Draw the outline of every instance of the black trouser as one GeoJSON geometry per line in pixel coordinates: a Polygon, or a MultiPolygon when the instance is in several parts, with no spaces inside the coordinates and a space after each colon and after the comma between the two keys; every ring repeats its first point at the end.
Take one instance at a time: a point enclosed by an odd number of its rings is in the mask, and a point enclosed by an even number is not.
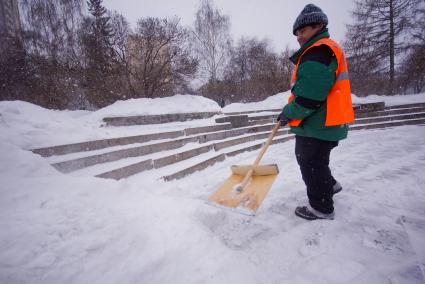
{"type": "Polygon", "coordinates": [[[310,206],[315,209],[323,213],[328,214],[333,212],[333,185],[336,181],[332,176],[329,166],[330,153],[332,149],[338,145],[338,141],[327,141],[309,137],[296,136],[295,154],[301,170],[302,177],[306,185],[310,206]]]}

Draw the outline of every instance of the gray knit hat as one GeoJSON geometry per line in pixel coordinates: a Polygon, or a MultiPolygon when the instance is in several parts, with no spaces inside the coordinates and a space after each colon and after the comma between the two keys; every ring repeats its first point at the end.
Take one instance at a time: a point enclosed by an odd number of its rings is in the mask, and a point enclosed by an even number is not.
{"type": "Polygon", "coordinates": [[[306,5],[297,18],[293,26],[293,33],[295,36],[297,30],[306,26],[322,23],[323,23],[326,27],[328,23],[328,19],[327,17],[320,8],[313,4],[310,4],[306,5]]]}

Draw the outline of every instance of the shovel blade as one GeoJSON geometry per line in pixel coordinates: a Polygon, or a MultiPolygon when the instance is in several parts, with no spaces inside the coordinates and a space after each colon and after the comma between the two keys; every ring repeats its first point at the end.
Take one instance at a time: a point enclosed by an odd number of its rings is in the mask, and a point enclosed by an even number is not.
{"type": "Polygon", "coordinates": [[[253,175],[250,183],[244,188],[242,192],[238,192],[235,188],[235,186],[241,183],[244,178],[244,175],[232,174],[224,183],[220,188],[209,197],[209,201],[215,205],[223,206],[238,211],[243,214],[254,215],[262,203],[270,189],[278,174],[262,175],[253,175]]]}
{"type": "Polygon", "coordinates": [[[253,174],[254,176],[261,175],[259,176],[268,175],[277,175],[279,172],[278,166],[275,164],[271,164],[269,165],[261,165],[253,167],[252,165],[232,165],[231,168],[232,174],[240,175],[245,176],[252,167],[254,170],[253,174]]]}

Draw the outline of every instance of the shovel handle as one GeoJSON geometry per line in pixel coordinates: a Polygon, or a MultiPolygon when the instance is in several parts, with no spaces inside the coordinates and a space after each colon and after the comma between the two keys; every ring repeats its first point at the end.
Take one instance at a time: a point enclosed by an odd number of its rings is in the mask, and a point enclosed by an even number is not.
{"type": "Polygon", "coordinates": [[[271,143],[273,138],[277,132],[281,125],[279,120],[274,127],[271,133],[265,143],[256,159],[253,164],[250,170],[248,171],[243,180],[240,184],[240,191],[242,191],[249,182],[253,174],[254,170],[254,169],[259,163],[266,151],[268,147],[271,143]]]}
{"type": "Polygon", "coordinates": [[[256,159],[253,164],[253,167],[258,166],[259,163],[266,151],[269,145],[271,144],[272,140],[277,132],[281,125],[279,121],[278,121],[274,127],[271,133],[265,143],[256,159]]]}

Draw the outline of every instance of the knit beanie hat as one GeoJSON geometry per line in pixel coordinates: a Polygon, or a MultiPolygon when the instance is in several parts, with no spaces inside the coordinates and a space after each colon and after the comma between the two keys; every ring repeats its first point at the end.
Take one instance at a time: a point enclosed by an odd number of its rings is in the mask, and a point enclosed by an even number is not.
{"type": "Polygon", "coordinates": [[[327,17],[320,8],[313,4],[309,4],[307,5],[306,5],[297,18],[293,26],[293,34],[296,35],[296,31],[301,28],[312,25],[316,24],[323,23],[326,27],[328,23],[328,19],[327,17]]]}

